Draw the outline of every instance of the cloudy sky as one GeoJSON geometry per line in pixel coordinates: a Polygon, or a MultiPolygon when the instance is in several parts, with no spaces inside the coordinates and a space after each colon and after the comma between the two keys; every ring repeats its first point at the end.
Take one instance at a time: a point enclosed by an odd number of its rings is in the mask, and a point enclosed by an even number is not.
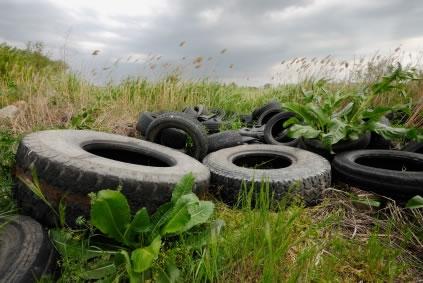
{"type": "Polygon", "coordinates": [[[349,60],[378,52],[384,54],[391,53],[401,45],[401,52],[410,52],[414,55],[423,53],[423,4],[422,0],[267,0],[220,0],[210,1],[188,0],[121,0],[117,1],[99,0],[0,0],[0,41],[22,47],[29,41],[41,41],[46,44],[46,49],[54,58],[66,60],[72,69],[95,81],[103,81],[109,79],[116,81],[129,75],[137,75],[152,78],[157,78],[177,68],[187,78],[208,77],[215,80],[232,81],[242,84],[259,85],[270,81],[276,76],[284,77],[282,61],[298,57],[323,58],[328,55],[341,60],[349,60]]]}

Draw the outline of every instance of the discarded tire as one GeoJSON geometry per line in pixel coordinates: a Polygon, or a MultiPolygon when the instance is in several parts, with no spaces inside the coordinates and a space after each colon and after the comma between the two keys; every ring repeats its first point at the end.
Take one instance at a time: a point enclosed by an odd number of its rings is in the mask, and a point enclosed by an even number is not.
{"type": "Polygon", "coordinates": [[[242,145],[240,146],[223,149],[210,154],[204,159],[203,163],[210,169],[212,182],[215,186],[220,187],[221,191],[215,193],[221,196],[223,200],[229,203],[234,203],[242,189],[243,181],[248,189],[253,183],[255,188],[259,188],[262,180],[269,183],[270,189],[276,200],[283,198],[289,190],[297,190],[307,204],[311,204],[316,203],[320,199],[322,190],[331,185],[331,168],[329,162],[323,158],[313,153],[299,149],[285,146],[267,145],[242,145]]]}
{"type": "Polygon", "coordinates": [[[358,150],[341,153],[334,158],[332,165],[336,179],[348,184],[389,196],[400,197],[411,197],[415,195],[423,193],[423,155],[408,152],[392,150],[358,150]]]}
{"type": "Polygon", "coordinates": [[[225,148],[237,146],[243,144],[244,140],[242,136],[240,135],[238,131],[224,131],[224,132],[213,134],[208,136],[208,152],[212,152],[225,148]]]}
{"type": "Polygon", "coordinates": [[[9,219],[1,218],[0,223],[0,282],[36,282],[41,276],[50,274],[56,271],[56,267],[57,255],[54,248],[51,243],[46,232],[40,224],[31,218],[26,216],[14,216],[9,219]]]}
{"type": "Polygon", "coordinates": [[[252,113],[252,119],[253,121],[257,121],[262,114],[267,111],[273,109],[281,109],[281,108],[279,103],[275,101],[271,101],[263,106],[255,109],[252,113]]]}
{"type": "Polygon", "coordinates": [[[170,199],[172,190],[177,182],[186,174],[191,172],[196,180],[196,191],[204,190],[208,186],[210,174],[207,168],[199,162],[188,156],[173,149],[149,142],[123,136],[91,131],[61,130],[35,132],[25,137],[19,145],[16,157],[16,167],[15,172],[16,186],[13,192],[18,204],[24,213],[49,226],[53,226],[57,219],[55,214],[27,188],[21,179],[32,180],[32,167],[40,180],[41,189],[47,200],[56,208],[62,199],[66,207],[66,219],[68,224],[74,227],[75,219],[80,215],[88,217],[90,202],[88,194],[100,190],[121,187],[122,193],[126,195],[133,211],[145,206],[149,212],[153,212],[162,204],[170,199]]]}
{"type": "Polygon", "coordinates": [[[270,109],[265,111],[258,117],[257,122],[258,125],[265,125],[271,118],[277,114],[282,112],[283,111],[279,108],[272,108],[270,109]]]}
{"type": "Polygon", "coordinates": [[[264,131],[264,139],[267,144],[279,145],[283,145],[295,147],[298,146],[299,138],[294,139],[289,137],[287,134],[287,128],[284,128],[283,123],[295,115],[291,112],[283,112],[275,115],[266,123],[264,131]]]}
{"type": "Polygon", "coordinates": [[[222,125],[222,120],[219,118],[211,118],[209,119],[202,122],[202,123],[206,129],[208,133],[212,134],[214,133],[218,133],[220,129],[221,123],[222,125]]]}
{"type": "Polygon", "coordinates": [[[403,149],[403,151],[413,152],[415,153],[419,153],[423,154],[423,142],[420,143],[416,142],[409,142],[403,149]]]}
{"type": "Polygon", "coordinates": [[[145,136],[146,131],[148,127],[155,118],[161,114],[150,112],[141,112],[138,121],[136,125],[136,130],[140,132],[142,136],[145,136]]]}
{"type": "Polygon", "coordinates": [[[183,113],[173,112],[168,112],[170,113],[165,113],[156,118],[150,125],[146,133],[146,139],[155,143],[161,143],[161,134],[163,130],[168,129],[178,129],[184,131],[188,137],[192,140],[192,145],[189,145],[186,150],[186,153],[196,159],[202,159],[206,155],[208,150],[207,133],[203,125],[199,122],[187,114],[183,113]]]}

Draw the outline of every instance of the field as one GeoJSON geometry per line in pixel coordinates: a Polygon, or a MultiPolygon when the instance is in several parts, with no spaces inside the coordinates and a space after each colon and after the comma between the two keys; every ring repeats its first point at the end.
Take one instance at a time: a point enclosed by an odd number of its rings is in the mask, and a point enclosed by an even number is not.
{"type": "MultiPolygon", "coordinates": [[[[152,268],[153,276],[165,267],[164,263],[170,261],[178,268],[180,282],[330,282],[334,281],[399,282],[423,282],[423,209],[406,209],[403,204],[340,184],[325,190],[323,203],[312,207],[304,207],[299,199],[278,203],[278,209],[270,209],[270,201],[263,196],[263,201],[252,206],[247,195],[243,197],[237,207],[229,207],[209,195],[202,197],[215,201],[216,207],[213,220],[224,224],[219,233],[210,233],[205,246],[195,249],[187,242],[170,240],[163,245],[160,253],[152,268]]],[[[45,58],[41,50],[17,50],[1,44],[0,49],[0,108],[19,102],[21,110],[16,119],[1,121],[0,128],[0,217],[18,212],[10,193],[13,186],[11,175],[15,152],[20,139],[27,133],[47,129],[90,129],[125,135],[135,135],[134,125],[140,111],[180,110],[187,105],[203,104],[210,108],[223,108],[229,115],[225,128],[237,128],[242,125],[235,113],[250,113],[254,108],[274,99],[284,102],[302,102],[304,89],[310,89],[313,85],[313,78],[308,78],[300,83],[265,87],[241,87],[234,84],[224,84],[207,81],[189,81],[181,79],[177,73],[172,73],[156,82],[133,78],[116,85],[96,86],[68,71],[65,64],[45,58]]],[[[423,128],[423,82],[413,81],[406,85],[405,96],[382,95],[373,99],[372,104],[394,107],[400,103],[409,103],[410,112],[407,119],[398,123],[417,128],[423,128]]],[[[369,84],[381,77],[394,62],[394,57],[376,58],[365,64],[355,66],[354,75],[329,84],[328,88],[350,91],[369,84]]],[[[82,282],[93,263],[79,258],[65,257],[60,262],[62,269],[61,282],[82,282]]],[[[79,232],[63,228],[73,235],[88,237],[94,233],[92,227],[87,223],[79,232]]],[[[119,269],[108,281],[123,280],[125,272],[119,269]]],[[[398,140],[398,147],[404,141],[398,140]]]]}

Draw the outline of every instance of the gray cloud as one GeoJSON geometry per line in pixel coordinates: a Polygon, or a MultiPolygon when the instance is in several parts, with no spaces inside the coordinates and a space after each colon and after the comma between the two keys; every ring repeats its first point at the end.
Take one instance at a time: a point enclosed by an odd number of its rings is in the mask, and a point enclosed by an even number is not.
{"type": "Polygon", "coordinates": [[[243,83],[262,84],[270,79],[273,66],[282,60],[294,57],[330,55],[350,58],[359,53],[393,48],[414,38],[423,38],[423,17],[423,6],[419,0],[402,1],[398,0],[351,1],[331,0],[292,0],[284,1],[268,0],[262,1],[230,0],[204,1],[186,0],[168,1],[165,11],[158,11],[151,17],[120,13],[113,13],[105,20],[102,16],[101,7],[85,7],[72,12],[50,1],[4,0],[0,4],[0,39],[12,42],[43,41],[59,59],[64,45],[70,65],[87,75],[93,68],[103,80],[112,76],[115,80],[130,75],[156,77],[179,65],[187,77],[210,77],[214,79],[233,80],[243,83]],[[196,70],[192,61],[200,55],[205,59],[200,68],[196,70]],[[148,61],[148,54],[160,56],[162,58],[148,61]],[[101,49],[97,57],[90,56],[94,49],[101,49]],[[117,66],[113,67],[113,61],[122,58],[117,66]],[[220,54],[221,49],[228,49],[224,54],[220,54]],[[187,42],[182,46],[178,46],[181,41],[187,42]]]}

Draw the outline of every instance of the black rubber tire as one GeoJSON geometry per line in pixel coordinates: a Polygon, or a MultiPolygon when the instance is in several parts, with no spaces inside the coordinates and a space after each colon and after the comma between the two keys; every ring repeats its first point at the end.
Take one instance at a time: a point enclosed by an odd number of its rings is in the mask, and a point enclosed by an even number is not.
{"type": "Polygon", "coordinates": [[[194,151],[186,153],[198,160],[201,160],[207,154],[208,150],[207,133],[204,127],[201,123],[194,119],[188,114],[177,112],[171,112],[162,114],[158,117],[152,122],[147,130],[146,137],[147,140],[157,143],[160,143],[161,132],[165,129],[173,128],[182,130],[192,139],[194,151]]]}
{"type": "Polygon", "coordinates": [[[224,132],[213,134],[208,136],[208,153],[212,152],[225,148],[237,146],[243,144],[244,141],[242,136],[240,135],[238,131],[224,131],[224,132]]]}
{"type": "Polygon", "coordinates": [[[206,127],[208,133],[211,134],[217,133],[221,130],[220,129],[222,122],[222,120],[219,118],[213,118],[206,120],[201,123],[206,127]]]}
{"type": "Polygon", "coordinates": [[[282,112],[282,110],[277,108],[273,108],[265,111],[258,117],[257,122],[258,125],[264,125],[273,117],[277,114],[282,112]]]}
{"type": "Polygon", "coordinates": [[[283,123],[295,115],[294,113],[290,112],[282,112],[275,115],[266,123],[264,131],[264,139],[267,144],[280,145],[290,146],[295,147],[298,145],[300,138],[293,139],[288,137],[286,133],[287,129],[283,127],[283,123]],[[282,133],[281,137],[277,137],[275,136],[280,133],[282,133]]]}
{"type": "Polygon", "coordinates": [[[212,184],[222,188],[220,192],[214,191],[216,194],[221,196],[226,203],[234,203],[237,199],[244,181],[248,189],[253,182],[255,188],[259,188],[262,179],[264,179],[269,182],[270,189],[274,194],[274,199],[279,201],[291,189],[297,189],[299,193],[307,204],[317,203],[320,199],[322,190],[331,185],[331,168],[329,162],[323,158],[313,153],[301,149],[284,146],[255,144],[251,145],[243,145],[235,147],[223,149],[210,154],[204,159],[203,163],[210,169],[212,184]],[[287,167],[278,169],[255,169],[238,166],[233,163],[241,158],[249,157],[254,158],[254,156],[263,156],[267,158],[271,156],[279,157],[292,165],[287,167]]]}
{"type": "Polygon", "coordinates": [[[136,125],[136,130],[141,133],[142,136],[145,136],[146,131],[148,127],[155,118],[161,114],[150,112],[141,112],[138,121],[136,125]]]}
{"type": "Polygon", "coordinates": [[[62,198],[66,207],[66,223],[74,227],[76,217],[80,216],[89,217],[90,200],[87,194],[105,189],[114,189],[121,185],[122,193],[126,195],[133,212],[145,206],[150,213],[170,199],[172,190],[179,180],[185,175],[191,172],[196,179],[195,191],[201,191],[207,188],[210,175],[208,169],[199,162],[188,156],[176,150],[149,142],[123,136],[91,131],[61,130],[36,132],[26,136],[21,142],[17,151],[16,159],[14,196],[23,213],[31,216],[47,226],[56,226],[57,218],[48,207],[41,201],[21,182],[20,178],[32,179],[32,166],[40,180],[41,188],[47,200],[57,209],[59,203],[62,198]]]}
{"type": "Polygon", "coordinates": [[[257,121],[262,114],[263,113],[271,109],[281,109],[279,102],[275,101],[271,101],[263,106],[255,109],[252,113],[252,119],[253,121],[257,121]]]}
{"type": "Polygon", "coordinates": [[[0,282],[36,282],[44,275],[51,275],[57,271],[56,265],[58,256],[49,238],[47,233],[39,223],[29,217],[20,215],[16,215],[8,219],[0,218],[0,282]]]}
{"type": "MultiPolygon", "coordinates": [[[[177,149],[183,148],[186,144],[187,138],[184,132],[180,130],[174,129],[167,129],[162,132],[161,136],[161,140],[160,144],[177,149]]],[[[145,136],[149,125],[160,115],[164,112],[141,112],[140,116],[136,125],[136,129],[140,132],[142,136],[145,136]]]]}
{"type": "Polygon", "coordinates": [[[423,142],[417,143],[419,142],[410,142],[401,150],[405,151],[417,153],[423,154],[423,142]]]}
{"type": "MultiPolygon", "coordinates": [[[[367,148],[370,141],[371,135],[370,133],[366,133],[358,139],[356,140],[341,141],[333,145],[332,148],[333,152],[336,154],[346,151],[363,149],[367,148]]],[[[310,151],[320,155],[329,160],[333,160],[334,154],[332,154],[327,150],[325,149],[320,141],[315,139],[302,139],[299,143],[299,147],[310,151]]]]}
{"type": "Polygon", "coordinates": [[[334,159],[332,165],[336,179],[345,183],[388,196],[409,198],[415,195],[423,195],[423,155],[414,153],[394,150],[357,150],[338,154],[334,159]],[[379,162],[376,164],[372,164],[364,163],[363,159],[367,159],[371,162],[379,162]],[[404,171],[403,168],[411,168],[410,171],[404,171]],[[361,159],[360,163],[356,162],[361,159]]]}

